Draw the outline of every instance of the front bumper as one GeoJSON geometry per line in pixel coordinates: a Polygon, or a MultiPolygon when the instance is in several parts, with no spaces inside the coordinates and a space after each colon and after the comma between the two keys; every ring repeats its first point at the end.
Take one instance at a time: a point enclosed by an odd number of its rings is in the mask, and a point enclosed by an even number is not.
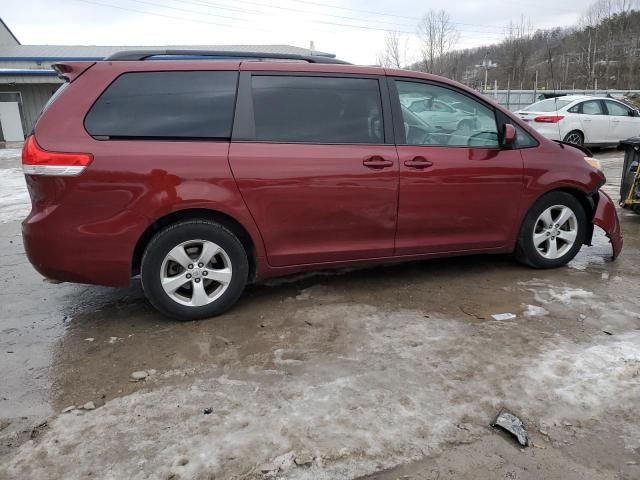
{"type": "Polygon", "coordinates": [[[614,260],[621,252],[623,245],[623,239],[620,224],[613,200],[605,192],[600,191],[597,205],[593,220],[593,224],[604,230],[612,245],[613,252],[612,256],[614,260]]]}

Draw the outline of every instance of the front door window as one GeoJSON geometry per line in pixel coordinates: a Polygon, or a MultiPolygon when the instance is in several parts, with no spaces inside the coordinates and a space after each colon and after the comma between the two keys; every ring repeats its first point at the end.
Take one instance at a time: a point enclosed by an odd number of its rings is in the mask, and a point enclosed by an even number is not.
{"type": "Polygon", "coordinates": [[[456,91],[430,84],[405,81],[396,81],[403,119],[405,138],[403,144],[408,145],[418,145],[499,148],[499,142],[495,116],[493,110],[474,99],[456,91]]]}

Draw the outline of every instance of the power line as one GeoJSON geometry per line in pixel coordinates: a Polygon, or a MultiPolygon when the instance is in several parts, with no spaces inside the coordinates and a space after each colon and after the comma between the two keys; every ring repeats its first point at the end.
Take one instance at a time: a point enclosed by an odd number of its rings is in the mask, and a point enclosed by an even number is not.
{"type": "Polygon", "coordinates": [[[219,26],[223,27],[227,27],[234,28],[234,25],[230,24],[223,24],[195,19],[193,18],[179,17],[141,10],[134,9],[111,4],[103,3],[93,0],[76,0],[84,3],[127,11],[166,18],[174,20],[177,19],[219,26]]]}
{"type": "MultiPolygon", "coordinates": [[[[188,17],[182,17],[153,12],[101,2],[94,0],[77,0],[85,3],[127,11],[166,18],[183,20],[229,28],[238,28],[238,26],[230,23],[225,23],[215,22],[188,17]]],[[[171,9],[181,12],[220,17],[230,20],[242,22],[251,22],[247,18],[208,13],[197,10],[174,7],[145,0],[129,0],[140,4],[171,9]]],[[[315,23],[345,28],[373,31],[394,32],[412,35],[416,33],[412,31],[387,29],[369,26],[349,24],[328,21],[316,20],[311,24],[315,23]]],[[[252,30],[258,30],[268,32],[272,32],[273,30],[252,26],[252,30]]],[[[491,35],[491,39],[486,39],[494,41],[502,37],[492,35],[487,32],[481,32],[487,35],[491,35]]],[[[476,34],[476,32],[461,31],[465,34],[470,33],[476,34]]],[[[259,12],[263,14],[266,12],[259,12]]]]}
{"type": "MultiPolygon", "coordinates": [[[[401,29],[384,28],[368,25],[361,25],[349,24],[325,20],[314,20],[315,22],[329,25],[382,31],[389,32],[394,32],[411,34],[415,33],[415,30],[409,31],[401,29]]],[[[227,10],[230,8],[217,3],[205,1],[183,0],[173,0],[177,2],[185,3],[227,10]]],[[[307,11],[286,7],[274,6],[248,0],[236,0],[237,2],[244,3],[287,11],[299,12],[309,14],[307,11]]],[[[473,30],[458,30],[462,33],[470,33],[490,36],[494,38],[498,37],[501,38],[504,34],[473,30]]],[[[350,19],[362,22],[364,21],[356,17],[339,16],[322,13],[316,13],[319,15],[346,19],[350,19]]],[[[265,14],[265,11],[241,9],[247,13],[265,14]]],[[[230,17],[226,16],[225,18],[232,18],[237,20],[246,21],[246,18],[230,17]]],[[[412,27],[412,25],[396,24],[401,25],[405,27],[412,27]]],[[[242,10],[234,7],[232,11],[240,11],[242,10]]],[[[388,23],[395,24],[392,22],[388,22],[374,21],[381,23],[388,23]]],[[[181,10],[175,7],[166,7],[168,8],[181,10]]],[[[195,13],[203,14],[203,12],[197,12],[195,13]]],[[[141,0],[132,0],[135,1],[143,1],[141,0]]]]}
{"type": "MultiPolygon", "coordinates": [[[[317,2],[309,0],[291,0],[295,2],[307,4],[348,11],[363,13],[367,13],[375,15],[407,19],[411,20],[415,22],[416,18],[415,16],[400,15],[376,11],[361,9],[357,9],[328,4],[327,3],[317,2]]],[[[486,25],[469,23],[457,22],[452,22],[458,25],[474,26],[486,28],[500,28],[486,25]]]]}
{"type": "MultiPolygon", "coordinates": [[[[299,12],[307,14],[312,13],[307,10],[303,10],[295,8],[276,5],[271,5],[250,0],[235,0],[235,3],[243,3],[263,7],[287,11],[299,12]]],[[[241,11],[240,9],[223,4],[202,0],[198,1],[194,0],[173,0],[178,2],[194,4],[204,6],[208,6],[226,9],[232,9],[236,11],[241,11]]],[[[395,25],[403,27],[415,27],[417,23],[416,18],[393,15],[377,14],[375,15],[385,15],[383,16],[406,18],[414,21],[410,23],[391,22],[383,20],[367,19],[368,22],[381,23],[391,25],[395,25]]],[[[364,21],[361,17],[357,17],[333,14],[321,12],[311,12],[319,15],[342,19],[364,21]]],[[[460,25],[464,25],[501,30],[497,27],[478,24],[470,24],[459,22],[451,22],[460,25]]],[[[467,30],[467,32],[478,33],[495,33],[487,31],[467,30]]],[[[261,11],[242,9],[242,11],[256,13],[265,13],[261,11]]],[[[322,6],[322,4],[315,2],[302,2],[302,0],[292,0],[304,3],[309,3],[322,6]]],[[[349,9],[340,7],[341,10],[360,12],[362,10],[349,9]]],[[[339,8],[335,7],[328,6],[331,8],[339,8]]]]}

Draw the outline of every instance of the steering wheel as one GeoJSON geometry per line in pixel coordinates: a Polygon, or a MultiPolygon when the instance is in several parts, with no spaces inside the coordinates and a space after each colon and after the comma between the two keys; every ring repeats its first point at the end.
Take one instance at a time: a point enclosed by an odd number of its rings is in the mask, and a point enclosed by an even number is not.
{"type": "Polygon", "coordinates": [[[468,147],[469,146],[488,146],[487,144],[483,142],[482,144],[473,144],[474,140],[478,137],[484,136],[484,140],[487,141],[493,140],[493,138],[488,138],[488,135],[495,136],[496,144],[497,142],[497,134],[496,132],[488,131],[480,131],[470,136],[467,142],[468,147]]]}

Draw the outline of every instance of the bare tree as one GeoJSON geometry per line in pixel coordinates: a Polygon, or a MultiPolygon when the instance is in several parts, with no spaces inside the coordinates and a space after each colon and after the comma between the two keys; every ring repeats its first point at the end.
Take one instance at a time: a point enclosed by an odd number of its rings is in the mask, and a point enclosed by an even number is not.
{"type": "Polygon", "coordinates": [[[442,74],[444,69],[445,57],[455,46],[459,38],[459,33],[449,13],[444,10],[438,11],[431,9],[423,16],[418,25],[418,35],[421,45],[422,60],[424,65],[424,70],[428,72],[442,74]]]}
{"type": "Polygon", "coordinates": [[[519,23],[511,22],[507,28],[506,37],[502,43],[503,57],[501,63],[503,68],[507,74],[511,85],[516,85],[524,82],[529,59],[532,53],[533,47],[531,40],[533,28],[532,30],[531,22],[522,16],[519,23]]]}
{"type": "Polygon", "coordinates": [[[406,63],[406,46],[406,38],[403,42],[400,38],[400,35],[396,32],[388,32],[385,37],[384,47],[383,51],[379,52],[377,56],[377,61],[376,63],[384,67],[393,68],[402,68],[406,63]]]}

